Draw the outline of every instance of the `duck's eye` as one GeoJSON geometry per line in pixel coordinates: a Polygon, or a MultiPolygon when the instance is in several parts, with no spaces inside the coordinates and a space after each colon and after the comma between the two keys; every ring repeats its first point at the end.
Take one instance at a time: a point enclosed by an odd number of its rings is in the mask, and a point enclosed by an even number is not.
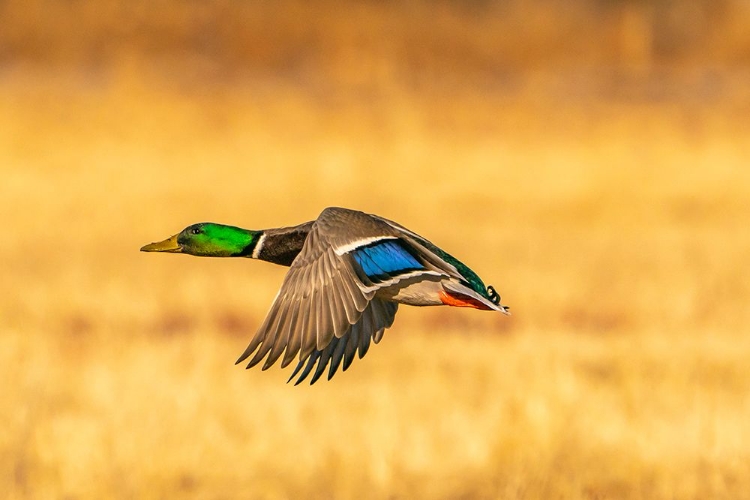
{"type": "Polygon", "coordinates": [[[192,228],[190,232],[194,235],[200,234],[201,233],[201,229],[199,228],[192,228]]]}

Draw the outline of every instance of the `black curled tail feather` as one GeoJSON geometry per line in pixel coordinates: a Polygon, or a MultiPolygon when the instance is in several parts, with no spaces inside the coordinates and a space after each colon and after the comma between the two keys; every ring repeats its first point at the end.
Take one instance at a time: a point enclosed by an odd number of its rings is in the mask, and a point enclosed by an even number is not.
{"type": "Polygon", "coordinates": [[[499,305],[501,298],[499,294],[496,291],[493,286],[491,286],[491,285],[487,287],[487,294],[491,302],[496,305],[499,305]]]}
{"type": "Polygon", "coordinates": [[[492,303],[500,307],[503,313],[510,315],[509,307],[500,304],[501,298],[500,296],[494,288],[494,287],[490,285],[487,288],[486,292],[489,299],[492,303]]]}

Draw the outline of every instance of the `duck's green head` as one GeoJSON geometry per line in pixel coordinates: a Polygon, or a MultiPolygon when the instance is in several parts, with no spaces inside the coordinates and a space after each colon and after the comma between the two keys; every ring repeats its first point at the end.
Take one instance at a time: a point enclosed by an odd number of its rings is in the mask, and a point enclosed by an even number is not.
{"type": "Polygon", "coordinates": [[[187,227],[177,234],[165,240],[143,246],[140,250],[146,252],[158,252],[183,253],[198,256],[220,257],[247,256],[251,255],[253,249],[262,231],[251,231],[232,226],[212,223],[198,223],[187,227]]]}

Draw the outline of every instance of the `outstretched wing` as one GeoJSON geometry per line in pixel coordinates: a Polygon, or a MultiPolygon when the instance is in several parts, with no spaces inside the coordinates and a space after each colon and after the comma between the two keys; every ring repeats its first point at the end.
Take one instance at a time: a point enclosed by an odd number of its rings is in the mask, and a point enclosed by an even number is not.
{"type": "Polygon", "coordinates": [[[314,350],[326,348],[333,337],[342,337],[351,325],[358,322],[374,293],[363,291],[350,264],[335,253],[334,249],[316,223],[308,236],[302,250],[292,264],[286,276],[266,318],[245,351],[236,363],[240,363],[255,353],[247,367],[252,367],[268,356],[263,366],[264,370],[274,364],[281,354],[286,351],[281,367],[288,365],[299,352],[301,360],[307,358],[314,350]]]}
{"type": "Polygon", "coordinates": [[[378,342],[384,330],[391,325],[396,311],[396,305],[374,298],[378,290],[421,279],[438,279],[447,275],[400,238],[400,231],[387,223],[364,213],[340,208],[327,208],[315,221],[299,255],[293,262],[265,320],[237,363],[244,361],[252,355],[247,367],[253,367],[265,358],[264,370],[274,364],[284,352],[282,367],[287,366],[299,352],[300,364],[309,363],[301,378],[306,377],[317,360],[320,373],[331,360],[331,377],[343,359],[347,368],[358,348],[361,356],[366,352],[371,336],[378,342]]]}

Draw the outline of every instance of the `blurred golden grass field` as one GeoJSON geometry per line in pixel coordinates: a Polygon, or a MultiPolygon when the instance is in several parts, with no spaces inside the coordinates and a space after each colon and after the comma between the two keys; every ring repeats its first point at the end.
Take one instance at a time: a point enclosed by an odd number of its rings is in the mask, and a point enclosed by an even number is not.
{"type": "Polygon", "coordinates": [[[137,52],[104,69],[61,60],[8,63],[0,74],[0,212],[2,216],[0,318],[0,489],[7,498],[743,498],[750,492],[750,267],[749,80],[742,69],[683,66],[636,68],[631,72],[524,69],[500,86],[481,72],[466,77],[460,65],[432,82],[402,80],[399,65],[342,67],[317,79],[314,71],[216,75],[195,61],[143,62],[137,52]],[[246,370],[233,365],[265,314],[286,270],[257,261],[140,254],[138,247],[205,219],[253,228],[298,224],[332,205],[361,209],[397,220],[459,257],[499,290],[513,317],[452,308],[402,308],[383,342],[331,381],[296,387],[284,384],[289,371],[246,370]]]}

